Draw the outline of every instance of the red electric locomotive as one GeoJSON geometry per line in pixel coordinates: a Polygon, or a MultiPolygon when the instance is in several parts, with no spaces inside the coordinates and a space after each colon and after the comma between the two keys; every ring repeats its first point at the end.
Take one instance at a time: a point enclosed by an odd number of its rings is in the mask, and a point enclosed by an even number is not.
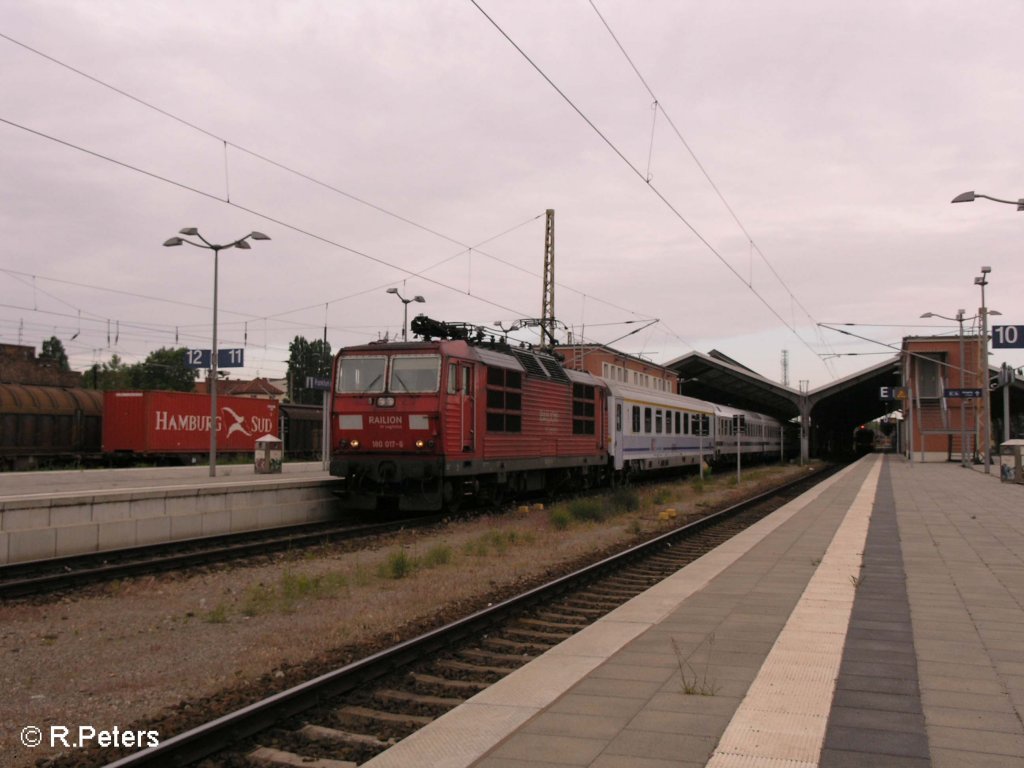
{"type": "Polygon", "coordinates": [[[564,487],[583,487],[602,481],[608,469],[606,388],[592,375],[565,369],[556,357],[540,351],[464,339],[370,344],[342,349],[336,356],[333,379],[331,442],[331,474],[344,479],[339,495],[345,508],[367,510],[380,508],[407,511],[454,509],[468,496],[500,500],[504,495],[564,487]]]}

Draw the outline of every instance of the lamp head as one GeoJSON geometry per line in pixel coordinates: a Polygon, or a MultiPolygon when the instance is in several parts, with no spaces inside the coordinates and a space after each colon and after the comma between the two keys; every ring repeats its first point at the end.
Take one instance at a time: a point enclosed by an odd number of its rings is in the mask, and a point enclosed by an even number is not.
{"type": "Polygon", "coordinates": [[[386,293],[391,294],[398,294],[398,289],[394,287],[393,287],[386,289],[386,293]]]}
{"type": "Polygon", "coordinates": [[[179,230],[179,234],[187,236],[192,236],[194,237],[199,235],[197,228],[191,227],[179,230]]]}
{"type": "Polygon", "coordinates": [[[179,237],[173,237],[166,240],[163,244],[166,247],[180,246],[184,241],[179,237]]]}
{"type": "Polygon", "coordinates": [[[965,192],[958,195],[951,201],[952,203],[973,202],[976,198],[976,194],[973,190],[968,192],[965,192]]]}
{"type": "Polygon", "coordinates": [[[251,245],[244,239],[243,239],[236,242],[233,246],[239,249],[251,249],[251,245]]]}
{"type": "Polygon", "coordinates": [[[248,237],[254,240],[266,240],[268,241],[272,239],[265,234],[255,231],[253,231],[248,237]]]}
{"type": "Polygon", "coordinates": [[[982,266],[981,269],[982,274],[988,274],[992,271],[990,266],[982,266]]]}
{"type": "Polygon", "coordinates": [[[425,303],[425,300],[423,296],[419,295],[418,295],[414,297],[413,301],[416,302],[421,303],[425,303]]]}
{"type": "Polygon", "coordinates": [[[933,313],[929,312],[927,312],[919,316],[923,319],[925,318],[929,318],[933,317],[933,313]]]}

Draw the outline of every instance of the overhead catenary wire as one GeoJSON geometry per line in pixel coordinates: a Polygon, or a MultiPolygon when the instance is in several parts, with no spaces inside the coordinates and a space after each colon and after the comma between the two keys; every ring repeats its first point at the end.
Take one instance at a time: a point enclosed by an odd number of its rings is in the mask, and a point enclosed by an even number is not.
{"type": "MultiPolygon", "coordinates": [[[[454,237],[404,216],[297,169],[255,150],[245,147],[105,81],[4,33],[0,32],[0,37],[50,62],[159,114],[221,143],[224,149],[225,181],[225,198],[207,193],[208,197],[231,204],[228,170],[228,147],[232,148],[313,184],[321,187],[417,229],[460,246],[465,249],[458,254],[476,252],[485,257],[535,277],[541,276],[535,272],[480,250],[482,246],[519,228],[522,224],[516,226],[474,245],[469,245],[454,237]]],[[[644,317],[648,316],[618,306],[596,297],[589,297],[612,307],[644,317]]],[[[584,295],[582,291],[556,281],[559,287],[584,295]]],[[[526,224],[545,215],[541,213],[530,219],[526,224]]],[[[187,191],[198,191],[193,188],[184,186],[187,191]]],[[[4,120],[15,127],[25,127],[4,120]]],[[[101,155],[96,155],[105,159],[111,159],[101,155]]]]}
{"type": "MultiPolygon", "coordinates": [[[[647,187],[669,210],[736,278],[742,282],[767,309],[805,346],[821,361],[820,355],[774,307],[761,294],[758,290],[748,283],[736,269],[703,235],[682,213],[625,155],[619,148],[546,73],[526,52],[480,5],[476,0],[468,0],[563,100],[647,187]]],[[[823,365],[832,373],[826,361],[822,360],[823,365]]]]}
{"type": "MultiPolygon", "coordinates": [[[[237,205],[231,201],[229,165],[229,148],[246,153],[265,162],[330,190],[436,236],[464,246],[465,250],[450,258],[475,250],[485,257],[532,275],[538,274],[478,249],[490,239],[475,246],[467,246],[459,240],[409,219],[294,169],[269,157],[231,142],[219,135],[139,98],[130,93],[17,40],[1,32],[1,37],[47,60],[141,105],[218,141],[223,146],[225,191],[223,197],[130,164],[111,157],[3,118],[0,121],[7,124],[103,160],[193,193],[252,213],[285,226],[289,226],[284,222],[237,205]]],[[[606,300],[583,292],[562,283],[556,283],[561,287],[602,304],[628,313],[638,317],[649,317],[606,300]]],[[[382,259],[376,259],[370,255],[339,243],[322,238],[318,238],[333,245],[403,272],[411,276],[415,273],[382,259]]],[[[449,290],[459,290],[454,287],[438,281],[425,278],[429,282],[449,290]]],[[[505,310],[522,313],[504,306],[498,302],[482,299],[484,302],[505,310]]],[[[279,313],[271,317],[278,318],[306,308],[279,313]]],[[[316,238],[311,232],[295,227],[290,228],[316,238]]],[[[233,313],[253,319],[259,317],[249,313],[233,313]]],[[[653,139],[653,123],[656,119],[657,108],[652,119],[652,143],[653,139]]],[[[178,302],[184,305],[198,307],[185,302],[178,302]]],[[[294,325],[304,327],[300,322],[294,325]]]]}

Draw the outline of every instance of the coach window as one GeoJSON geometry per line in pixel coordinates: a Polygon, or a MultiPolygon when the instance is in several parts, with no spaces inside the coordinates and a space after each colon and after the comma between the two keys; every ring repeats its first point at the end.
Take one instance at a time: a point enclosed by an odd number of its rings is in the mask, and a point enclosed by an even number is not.
{"type": "Polygon", "coordinates": [[[652,434],[652,407],[644,407],[644,434],[652,434]]]}
{"type": "Polygon", "coordinates": [[[631,434],[640,434],[641,426],[640,407],[635,405],[632,408],[632,427],[631,434]]]}
{"type": "Polygon", "coordinates": [[[665,415],[665,430],[666,434],[672,434],[673,430],[673,415],[671,410],[666,410],[665,415]]]}
{"type": "Polygon", "coordinates": [[[615,408],[615,430],[617,434],[622,432],[622,403],[616,403],[615,408]]]}
{"type": "Polygon", "coordinates": [[[663,431],[663,413],[661,409],[655,409],[655,433],[660,435],[663,431]]]}

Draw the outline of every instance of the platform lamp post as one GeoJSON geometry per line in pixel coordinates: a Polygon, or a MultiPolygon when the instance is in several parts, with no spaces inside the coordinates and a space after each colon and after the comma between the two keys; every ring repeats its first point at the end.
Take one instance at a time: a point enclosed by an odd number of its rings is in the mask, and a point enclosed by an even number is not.
{"type": "Polygon", "coordinates": [[[209,476],[216,477],[217,427],[217,376],[218,358],[217,337],[219,252],[228,248],[251,249],[248,239],[257,240],[271,240],[267,235],[254,231],[237,240],[224,244],[214,244],[205,239],[195,227],[180,229],[178,233],[187,237],[174,236],[163,243],[165,247],[179,246],[184,243],[214,251],[213,312],[212,341],[209,384],[211,404],[209,476]],[[199,238],[199,243],[185,238],[192,237],[199,238]]]}
{"type": "Polygon", "coordinates": [[[983,399],[985,455],[985,474],[991,474],[991,413],[990,408],[988,318],[989,312],[985,300],[985,287],[988,283],[987,276],[991,271],[991,266],[982,266],[980,276],[974,278],[974,284],[981,287],[981,305],[980,309],[982,353],[981,358],[982,365],[981,378],[982,395],[983,399]]]}
{"type": "MultiPolygon", "coordinates": [[[[963,326],[965,310],[959,308],[955,318],[942,315],[937,313],[927,312],[919,317],[924,318],[930,318],[935,317],[958,322],[959,326],[959,386],[961,390],[965,387],[964,376],[964,341],[963,326]]],[[[961,461],[963,467],[968,467],[966,447],[966,432],[964,399],[961,395],[960,400],[961,461]]]]}
{"type": "Polygon", "coordinates": [[[395,295],[403,302],[403,315],[402,338],[403,342],[407,340],[408,314],[408,305],[414,302],[421,303],[425,303],[425,298],[421,295],[417,295],[409,299],[402,297],[397,288],[387,288],[386,293],[395,295]]]}
{"type": "MultiPolygon", "coordinates": [[[[987,283],[986,275],[991,271],[991,267],[982,267],[982,275],[975,278],[975,284],[981,286],[982,298],[981,318],[982,324],[982,341],[984,345],[983,366],[983,403],[985,423],[985,470],[988,475],[991,469],[990,422],[990,398],[988,377],[988,352],[987,315],[985,306],[984,287],[987,283]]],[[[973,202],[977,197],[1000,203],[1011,205],[1016,205],[1018,211],[1024,212],[1024,197],[1014,201],[997,198],[971,191],[956,196],[951,203],[973,202]]]]}

